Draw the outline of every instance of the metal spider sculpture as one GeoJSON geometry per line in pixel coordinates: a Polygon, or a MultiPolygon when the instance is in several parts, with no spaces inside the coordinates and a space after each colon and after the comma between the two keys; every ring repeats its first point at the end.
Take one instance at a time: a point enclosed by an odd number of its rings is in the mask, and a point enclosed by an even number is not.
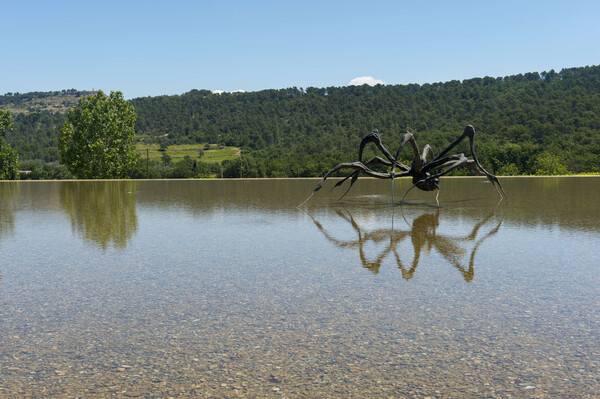
{"type": "Polygon", "coordinates": [[[438,203],[440,177],[463,165],[469,166],[481,175],[485,176],[494,186],[502,199],[506,199],[506,195],[496,176],[485,170],[478,160],[474,150],[474,139],[475,129],[469,124],[465,129],[463,134],[435,157],[432,147],[428,143],[420,154],[414,135],[408,132],[404,136],[395,158],[383,145],[378,130],[374,130],[361,141],[359,149],[359,162],[341,163],[330,170],[317,185],[311,194],[300,206],[307,202],[322,186],[326,179],[336,172],[342,169],[355,169],[352,173],[337,183],[332,189],[342,185],[346,180],[351,179],[349,187],[340,199],[346,195],[358,178],[361,172],[366,175],[375,178],[392,180],[392,201],[394,197],[394,178],[411,176],[413,185],[404,194],[403,200],[411,189],[415,187],[425,191],[437,190],[436,201],[438,203]],[[362,162],[364,147],[373,142],[384,155],[386,159],[376,156],[367,162],[362,162]],[[446,155],[461,142],[467,137],[469,140],[472,160],[462,153],[451,155],[446,155]],[[414,155],[414,159],[410,167],[398,161],[401,153],[407,144],[411,146],[414,155]],[[370,165],[383,165],[392,169],[387,173],[371,170],[370,165]],[[427,161],[428,156],[433,159],[427,161]]]}

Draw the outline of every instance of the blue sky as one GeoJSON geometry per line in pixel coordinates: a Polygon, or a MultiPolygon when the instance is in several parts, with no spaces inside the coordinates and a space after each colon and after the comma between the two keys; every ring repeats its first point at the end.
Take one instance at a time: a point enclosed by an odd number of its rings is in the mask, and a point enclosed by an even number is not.
{"type": "Polygon", "coordinates": [[[495,77],[528,72],[600,64],[600,1],[483,1],[299,1],[231,0],[209,1],[111,1],[58,1],[0,0],[0,93],[76,89],[121,90],[127,98],[183,93],[193,89],[254,91],[271,88],[345,86],[356,77],[369,76],[388,84],[429,83],[489,76],[495,77]]]}

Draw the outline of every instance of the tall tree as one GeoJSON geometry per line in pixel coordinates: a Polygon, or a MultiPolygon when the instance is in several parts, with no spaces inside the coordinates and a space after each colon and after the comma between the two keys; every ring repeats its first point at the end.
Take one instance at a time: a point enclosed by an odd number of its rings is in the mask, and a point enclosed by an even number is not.
{"type": "Polygon", "coordinates": [[[12,122],[10,112],[6,111],[0,110],[0,180],[19,180],[19,172],[18,172],[20,165],[18,154],[16,150],[12,149],[10,145],[4,141],[4,136],[7,131],[12,128],[12,122]]]}
{"type": "Polygon", "coordinates": [[[62,163],[66,165],[70,172],[78,178],[125,178],[134,167],[139,157],[133,144],[135,133],[134,126],[137,116],[132,105],[123,99],[123,94],[119,91],[111,91],[110,96],[106,96],[101,90],[95,94],[82,98],[76,107],[68,111],[67,118],[61,130],[58,145],[62,163]]]}

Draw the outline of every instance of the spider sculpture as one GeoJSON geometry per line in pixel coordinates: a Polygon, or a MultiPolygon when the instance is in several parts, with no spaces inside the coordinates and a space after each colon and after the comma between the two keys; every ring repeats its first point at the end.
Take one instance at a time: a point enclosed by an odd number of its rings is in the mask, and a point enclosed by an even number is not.
{"type": "Polygon", "coordinates": [[[394,193],[394,178],[411,176],[413,185],[404,194],[403,200],[411,189],[415,187],[425,191],[437,190],[436,201],[438,203],[440,177],[463,165],[471,166],[479,175],[484,175],[494,186],[503,200],[507,197],[496,176],[485,170],[478,160],[474,150],[474,139],[475,129],[469,124],[462,135],[436,156],[428,143],[420,154],[414,135],[408,132],[404,136],[395,158],[383,145],[378,130],[374,130],[361,141],[359,149],[359,162],[341,163],[330,170],[317,185],[311,194],[300,206],[307,202],[322,186],[326,179],[336,172],[343,169],[355,169],[352,173],[337,183],[332,189],[342,185],[346,180],[351,179],[349,187],[340,199],[346,195],[361,173],[371,177],[392,180],[392,201],[394,193]],[[370,143],[374,143],[384,155],[386,159],[377,156],[366,162],[362,161],[364,148],[370,143]],[[473,159],[469,159],[462,153],[451,155],[446,155],[465,138],[469,139],[471,154],[473,159]],[[402,151],[408,143],[412,148],[414,159],[410,167],[398,161],[402,151]],[[374,171],[369,167],[373,165],[383,165],[392,169],[386,173],[374,171]],[[427,160],[428,156],[431,160],[427,160]]]}

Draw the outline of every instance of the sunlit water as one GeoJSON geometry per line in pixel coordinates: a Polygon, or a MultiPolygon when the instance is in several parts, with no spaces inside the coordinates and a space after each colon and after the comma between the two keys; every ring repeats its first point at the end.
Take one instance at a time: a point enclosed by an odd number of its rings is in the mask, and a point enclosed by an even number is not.
{"type": "MultiPolygon", "coordinates": [[[[300,209],[295,208],[311,193],[316,180],[92,182],[0,182],[0,397],[393,397],[598,397],[600,382],[600,177],[578,178],[502,178],[510,202],[501,202],[493,187],[480,178],[442,179],[439,208],[434,194],[410,191],[405,203],[392,202],[390,182],[360,179],[347,196],[339,202],[343,187],[325,195],[331,183],[300,209]]],[[[396,202],[410,186],[408,181],[396,181],[396,202]]]]}

